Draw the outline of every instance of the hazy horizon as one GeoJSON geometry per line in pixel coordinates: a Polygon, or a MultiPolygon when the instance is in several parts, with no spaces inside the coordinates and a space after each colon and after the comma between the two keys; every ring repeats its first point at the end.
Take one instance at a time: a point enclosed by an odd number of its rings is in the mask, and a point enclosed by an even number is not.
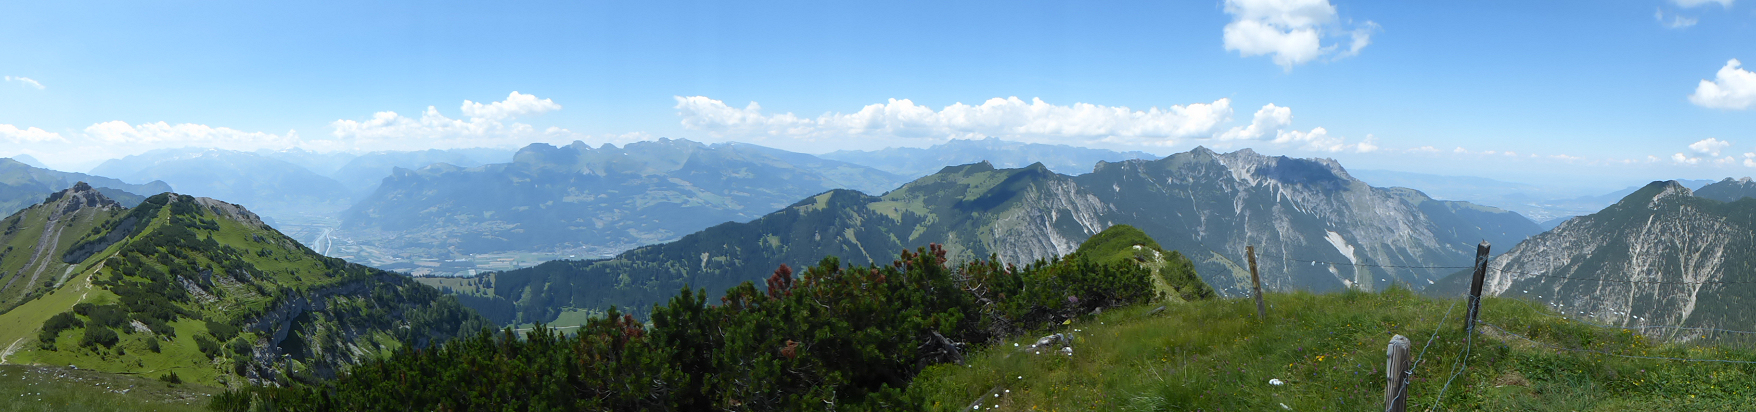
{"type": "Polygon", "coordinates": [[[1350,168],[1478,177],[1538,185],[1616,187],[1652,180],[1741,178],[1756,170],[1756,74],[1742,63],[1756,58],[1756,28],[1752,5],[1731,0],[1411,5],[1393,2],[1232,0],[1223,2],[1106,4],[901,2],[876,5],[643,3],[539,3],[510,7],[424,3],[176,4],[20,4],[12,8],[16,23],[0,28],[0,52],[13,58],[0,74],[0,156],[28,154],[58,169],[84,172],[102,161],[162,148],[190,146],[244,150],[300,148],[317,152],[521,147],[531,143],[624,143],[668,137],[711,143],[736,141],[807,153],[929,146],[958,138],[986,138],[1168,155],[1202,145],[1223,152],[1248,147],[1267,155],[1334,158],[1350,168]]]}

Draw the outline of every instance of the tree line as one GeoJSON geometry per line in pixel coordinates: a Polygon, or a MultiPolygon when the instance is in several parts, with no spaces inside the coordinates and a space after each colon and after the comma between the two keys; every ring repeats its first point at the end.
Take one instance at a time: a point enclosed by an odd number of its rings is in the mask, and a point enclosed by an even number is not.
{"type": "Polygon", "coordinates": [[[782,264],[761,285],[746,281],[710,304],[705,293],[685,287],[665,304],[654,306],[647,324],[617,308],[586,323],[571,337],[540,325],[522,336],[509,328],[458,338],[436,347],[402,349],[387,358],[365,362],[332,380],[296,383],[283,387],[248,386],[216,395],[211,405],[215,410],[722,410],[913,410],[927,407],[905,390],[914,376],[933,363],[962,362],[962,355],[1016,334],[1042,330],[1100,309],[1156,299],[1150,271],[1133,261],[1099,259],[1080,253],[1019,267],[999,263],[996,258],[947,265],[944,248],[935,245],[901,253],[890,265],[846,266],[832,256],[797,272],[782,264]]]}

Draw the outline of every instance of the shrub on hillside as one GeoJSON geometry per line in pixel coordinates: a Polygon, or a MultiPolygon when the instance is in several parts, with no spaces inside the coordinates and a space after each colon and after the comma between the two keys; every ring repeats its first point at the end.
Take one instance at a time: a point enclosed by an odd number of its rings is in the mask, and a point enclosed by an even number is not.
{"type": "Polygon", "coordinates": [[[120,327],[127,323],[127,316],[120,308],[114,305],[96,305],[89,303],[81,303],[74,306],[73,311],[90,319],[93,324],[111,328],[120,327]]]}
{"type": "Polygon", "coordinates": [[[509,409],[628,410],[925,409],[899,392],[928,364],[961,361],[963,353],[1017,331],[1036,330],[1096,308],[1146,301],[1152,290],[1148,271],[1138,265],[1102,264],[1087,260],[1046,260],[1020,270],[989,261],[947,267],[944,248],[934,245],[903,255],[889,266],[844,267],[833,256],[797,272],[783,265],[765,280],[763,289],[748,281],[726,292],[717,305],[708,305],[705,294],[687,288],[664,305],[654,305],[650,327],[612,307],[605,317],[589,320],[571,339],[539,325],[521,338],[510,329],[483,332],[422,351],[405,346],[390,358],[363,363],[335,380],[282,387],[248,387],[215,396],[212,406],[218,410],[248,410],[271,405],[282,410],[458,410],[509,409]]]}
{"type": "Polygon", "coordinates": [[[45,322],[42,329],[39,333],[39,342],[44,349],[50,350],[54,350],[54,345],[58,337],[59,333],[65,330],[84,327],[85,323],[79,319],[73,312],[63,312],[53,316],[45,322]]]}
{"type": "Polygon", "coordinates": [[[80,344],[86,347],[95,347],[100,345],[106,348],[112,347],[119,342],[119,337],[112,329],[95,325],[89,325],[80,344]]]}

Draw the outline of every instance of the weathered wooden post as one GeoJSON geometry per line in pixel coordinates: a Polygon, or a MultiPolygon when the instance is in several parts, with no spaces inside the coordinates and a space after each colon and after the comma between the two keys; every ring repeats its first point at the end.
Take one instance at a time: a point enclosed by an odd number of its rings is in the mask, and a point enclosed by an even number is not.
{"type": "Polygon", "coordinates": [[[1408,372],[1411,366],[1410,354],[1411,344],[1409,340],[1402,335],[1398,334],[1393,337],[1387,347],[1387,359],[1386,368],[1387,384],[1385,394],[1385,404],[1384,411],[1389,412],[1404,412],[1406,408],[1408,388],[1408,372]]]}
{"type": "Polygon", "coordinates": [[[1258,310],[1258,319],[1266,319],[1265,305],[1262,294],[1262,290],[1258,273],[1255,255],[1253,246],[1247,246],[1247,258],[1250,271],[1252,278],[1254,299],[1258,310]]]}
{"type": "Polygon", "coordinates": [[[1472,333],[1479,314],[1480,300],[1489,256],[1490,244],[1484,240],[1478,245],[1471,286],[1469,291],[1467,316],[1465,326],[1465,330],[1472,333]]]}

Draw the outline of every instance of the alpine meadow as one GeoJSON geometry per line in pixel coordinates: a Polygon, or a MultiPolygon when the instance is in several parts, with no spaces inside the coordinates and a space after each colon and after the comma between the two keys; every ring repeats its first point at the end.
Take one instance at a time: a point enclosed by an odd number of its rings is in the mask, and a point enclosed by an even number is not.
{"type": "Polygon", "coordinates": [[[1756,399],[1756,139],[1756,1],[1712,0],[1409,3],[1366,0],[843,2],[449,2],[149,3],[104,0],[8,4],[0,36],[0,230],[0,411],[1739,411],[1756,399]]]}

